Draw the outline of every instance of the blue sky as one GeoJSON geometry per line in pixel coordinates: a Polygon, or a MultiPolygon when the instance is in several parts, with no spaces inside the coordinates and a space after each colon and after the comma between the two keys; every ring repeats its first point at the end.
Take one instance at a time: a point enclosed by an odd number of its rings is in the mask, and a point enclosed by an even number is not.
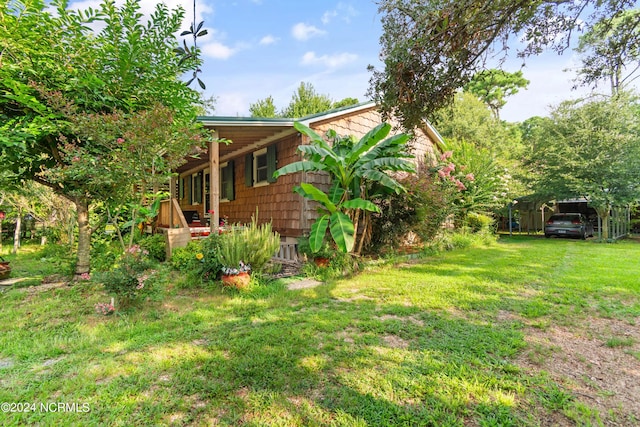
{"type": "MultiPolygon", "coordinates": [[[[199,41],[204,61],[202,78],[206,84],[205,96],[217,96],[215,115],[247,116],[249,105],[271,95],[280,110],[287,106],[294,91],[302,81],[313,84],[317,92],[327,95],[335,101],[351,96],[365,102],[370,75],[366,67],[371,64],[379,68],[379,42],[381,26],[376,4],[371,0],[197,0],[197,21],[204,20],[209,33],[199,41]]],[[[575,56],[570,51],[561,56],[550,52],[528,59],[523,70],[524,76],[531,81],[529,88],[510,98],[501,113],[504,120],[521,121],[536,115],[547,115],[548,107],[587,91],[571,91],[573,74],[561,71],[576,66],[575,56]]],[[[192,18],[193,0],[164,0],[169,7],[180,5],[187,10],[184,28],[187,29],[192,18]]],[[[517,71],[523,63],[512,52],[512,57],[506,64],[506,71],[517,71]]],[[[97,0],[86,0],[72,3],[72,7],[97,6],[97,0]]],[[[152,11],[156,0],[140,0],[143,11],[152,11]]]]}

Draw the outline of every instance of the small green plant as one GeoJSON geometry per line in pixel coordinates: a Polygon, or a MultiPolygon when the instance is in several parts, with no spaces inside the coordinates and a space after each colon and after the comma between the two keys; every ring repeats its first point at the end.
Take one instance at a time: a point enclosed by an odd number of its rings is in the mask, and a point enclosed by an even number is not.
{"type": "Polygon", "coordinates": [[[139,303],[153,291],[152,281],[150,279],[155,272],[152,268],[153,264],[148,256],[148,252],[137,245],[134,245],[125,252],[110,271],[97,274],[97,280],[102,283],[106,291],[115,297],[120,307],[128,307],[139,303]]]}
{"type": "MultiPolygon", "coordinates": [[[[176,270],[187,275],[191,279],[198,279],[205,281],[216,280],[222,268],[219,255],[222,239],[218,234],[212,234],[204,239],[191,241],[184,247],[174,249],[170,262],[172,267],[176,270]]],[[[193,280],[189,280],[189,283],[193,283],[193,280]]]]}
{"type": "Polygon", "coordinates": [[[472,212],[466,215],[466,225],[470,228],[472,232],[476,233],[481,232],[492,232],[494,225],[494,219],[487,215],[472,212]]]}
{"type": "Polygon", "coordinates": [[[196,255],[203,252],[201,240],[192,240],[184,247],[174,248],[170,261],[173,268],[183,273],[186,273],[194,270],[197,266],[200,260],[197,259],[196,255]]]}
{"type": "Polygon", "coordinates": [[[273,231],[271,222],[269,222],[258,225],[257,214],[251,218],[253,222],[243,229],[241,233],[245,241],[247,251],[244,261],[249,264],[254,271],[262,271],[265,266],[276,253],[280,246],[280,237],[278,233],[273,231]]]}
{"type": "Polygon", "coordinates": [[[614,336],[614,337],[609,338],[606,342],[607,347],[613,348],[622,347],[629,347],[634,345],[635,341],[632,337],[618,337],[614,336]]]}
{"type": "Polygon", "coordinates": [[[153,235],[148,235],[142,238],[139,243],[140,247],[148,251],[150,257],[156,260],[161,262],[165,261],[166,257],[166,240],[164,234],[155,234],[153,235]]]}
{"type": "Polygon", "coordinates": [[[248,249],[243,234],[237,229],[234,226],[230,231],[222,235],[221,234],[220,250],[218,254],[219,261],[224,268],[232,269],[239,268],[241,263],[244,264],[248,264],[244,261],[248,258],[248,249]]]}

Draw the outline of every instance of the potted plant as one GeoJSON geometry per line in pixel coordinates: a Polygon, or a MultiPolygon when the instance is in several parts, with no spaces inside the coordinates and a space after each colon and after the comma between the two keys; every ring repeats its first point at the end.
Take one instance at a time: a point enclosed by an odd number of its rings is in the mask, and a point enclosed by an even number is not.
{"type": "Polygon", "coordinates": [[[244,237],[241,233],[235,231],[231,231],[221,235],[220,244],[220,248],[218,253],[219,261],[222,266],[221,270],[222,274],[221,279],[225,286],[232,286],[240,289],[248,286],[250,279],[251,266],[246,262],[247,256],[247,246],[244,237]]]}
{"type": "Polygon", "coordinates": [[[241,289],[246,288],[250,282],[250,278],[251,266],[240,261],[237,268],[231,267],[222,267],[222,274],[221,278],[223,285],[228,286],[232,286],[241,289]]]}
{"type": "Polygon", "coordinates": [[[335,250],[331,246],[326,240],[322,242],[322,244],[318,250],[314,252],[310,247],[308,237],[298,239],[298,251],[302,254],[308,259],[313,261],[318,267],[328,267],[331,259],[335,254],[335,250]]]}

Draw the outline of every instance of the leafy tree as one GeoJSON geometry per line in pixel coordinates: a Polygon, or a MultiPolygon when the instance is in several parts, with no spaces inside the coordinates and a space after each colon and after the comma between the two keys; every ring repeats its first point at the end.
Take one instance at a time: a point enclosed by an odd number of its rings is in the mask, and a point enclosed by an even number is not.
{"type": "Polygon", "coordinates": [[[625,205],[640,200],[640,113],[637,100],[623,93],[620,97],[573,101],[567,101],[556,107],[549,120],[536,120],[531,132],[525,134],[533,149],[529,161],[531,174],[536,177],[536,187],[539,194],[546,195],[550,198],[585,197],[596,210],[603,222],[603,238],[608,239],[608,219],[612,207],[625,205]]]}
{"type": "Polygon", "coordinates": [[[347,97],[339,101],[337,101],[333,103],[331,108],[337,108],[346,107],[358,104],[359,100],[356,98],[347,97]]]}
{"type": "MultiPolygon", "coordinates": [[[[499,120],[493,116],[486,105],[470,92],[458,92],[452,104],[437,113],[438,129],[449,149],[453,151],[454,163],[462,167],[470,168],[466,173],[473,173],[476,178],[470,188],[483,188],[482,192],[488,192],[500,202],[506,197],[521,195],[517,192],[524,190],[519,178],[524,174],[521,160],[524,150],[519,126],[499,120]],[[508,185],[500,186],[496,183],[508,181],[508,185]],[[495,172],[495,176],[491,176],[490,172],[495,172]]],[[[486,213],[496,207],[493,202],[490,209],[486,204],[482,207],[466,209],[471,212],[486,213]]],[[[465,198],[469,202],[474,198],[465,198]]]]}
{"type": "MultiPolygon", "coordinates": [[[[331,188],[327,193],[308,183],[302,183],[293,191],[320,204],[319,211],[321,215],[312,226],[309,241],[312,252],[320,251],[328,228],[338,249],[345,253],[354,251],[358,224],[361,212],[379,212],[379,208],[370,200],[383,191],[401,192],[405,189],[388,173],[394,171],[414,172],[413,164],[407,160],[410,156],[406,150],[406,143],[409,138],[405,133],[386,138],[392,127],[384,122],[370,131],[357,142],[351,137],[340,137],[333,131],[329,131],[327,135],[329,142],[302,123],[296,122],[293,126],[311,139],[311,145],[302,145],[298,148],[305,156],[304,160],[292,163],[277,170],[274,175],[276,178],[283,175],[305,171],[325,171],[331,176],[331,188]]],[[[362,229],[368,229],[368,218],[365,214],[362,229]]],[[[363,247],[364,233],[360,237],[358,252],[363,247]]]]}
{"type": "Polygon", "coordinates": [[[55,0],[50,4],[41,0],[27,0],[23,2],[5,2],[0,5],[0,143],[0,169],[10,169],[17,179],[31,179],[51,188],[76,206],[79,232],[76,271],[77,276],[89,271],[89,250],[90,246],[89,205],[94,200],[119,196],[134,184],[140,184],[140,173],[155,169],[158,173],[171,163],[164,160],[174,145],[181,148],[170,155],[186,154],[186,147],[202,140],[194,131],[199,95],[180,80],[183,74],[197,65],[197,57],[186,58],[176,55],[178,43],[175,37],[183,18],[182,10],[169,11],[163,4],[157,5],[148,22],[144,23],[138,1],[128,0],[119,8],[110,0],[105,0],[98,10],[75,11],[66,9],[66,0],[55,0]],[[143,154],[145,137],[151,141],[148,151],[143,154]]]}
{"type": "Polygon", "coordinates": [[[331,99],[326,95],[318,94],[311,83],[302,82],[294,93],[288,106],[282,111],[281,116],[292,118],[300,118],[308,115],[326,111],[331,109],[332,103],[331,99]]]}
{"type": "Polygon", "coordinates": [[[640,8],[623,12],[609,21],[601,22],[596,25],[588,32],[580,37],[577,52],[581,54],[582,65],[578,72],[578,81],[584,85],[594,85],[603,80],[608,80],[611,88],[611,94],[616,94],[637,77],[636,73],[640,68],[640,8]]]}
{"type": "Polygon", "coordinates": [[[325,112],[331,109],[349,106],[358,104],[358,99],[349,97],[333,103],[328,96],[317,94],[312,84],[302,82],[294,93],[288,106],[278,113],[272,95],[260,100],[250,105],[249,109],[251,117],[268,118],[300,118],[308,115],[325,112]]]}
{"type": "Polygon", "coordinates": [[[490,108],[495,118],[499,119],[499,113],[501,109],[506,103],[506,97],[516,94],[520,88],[525,88],[529,85],[529,80],[525,79],[521,71],[511,73],[496,69],[489,69],[478,73],[474,75],[470,82],[465,85],[465,90],[470,92],[475,95],[490,108]]]}
{"type": "Polygon", "coordinates": [[[572,31],[579,27],[587,31],[635,4],[634,0],[615,0],[572,2],[545,0],[535,2],[519,0],[449,0],[422,2],[411,0],[381,0],[379,10],[382,15],[381,58],[384,64],[384,70],[376,70],[371,66],[372,75],[369,93],[387,115],[395,115],[408,130],[421,126],[425,120],[433,118],[435,112],[451,102],[457,90],[469,82],[475,74],[487,68],[488,61],[500,55],[507,56],[508,42],[514,37],[526,40],[527,44],[519,54],[525,56],[542,52],[544,48],[551,47],[561,52],[567,47],[572,31]]]}
{"type": "Polygon", "coordinates": [[[256,103],[250,104],[249,109],[251,117],[266,118],[272,118],[279,117],[277,110],[275,106],[274,101],[272,96],[268,96],[268,97],[262,100],[258,100],[256,103]]]}

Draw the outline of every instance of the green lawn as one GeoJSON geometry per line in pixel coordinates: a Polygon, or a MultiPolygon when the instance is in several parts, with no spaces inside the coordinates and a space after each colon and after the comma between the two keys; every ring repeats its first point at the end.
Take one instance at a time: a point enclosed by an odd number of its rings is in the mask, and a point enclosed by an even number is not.
{"type": "MultiPolygon", "coordinates": [[[[602,408],[583,398],[573,383],[558,380],[548,369],[531,369],[560,351],[555,346],[527,342],[529,331],[580,330],[598,318],[636,329],[640,313],[640,243],[607,244],[568,240],[516,237],[502,239],[498,244],[455,251],[409,263],[370,267],[360,275],[304,290],[288,291],[284,280],[241,294],[221,291],[217,286],[195,290],[165,289],[163,297],[137,312],[106,317],[95,314],[94,304],[109,300],[97,285],[60,287],[37,293],[19,287],[0,294],[0,402],[36,403],[35,412],[0,413],[0,425],[135,425],[420,426],[599,425],[610,421],[626,425],[640,425],[640,415],[620,407],[602,408]],[[70,404],[65,413],[54,404],[70,404]]],[[[591,337],[604,347],[639,362],[638,342],[632,336],[611,334],[591,337]]],[[[19,272],[39,271],[19,266],[21,258],[11,258],[19,272]]],[[[30,262],[38,262],[37,254],[30,254],[30,262]]]]}

